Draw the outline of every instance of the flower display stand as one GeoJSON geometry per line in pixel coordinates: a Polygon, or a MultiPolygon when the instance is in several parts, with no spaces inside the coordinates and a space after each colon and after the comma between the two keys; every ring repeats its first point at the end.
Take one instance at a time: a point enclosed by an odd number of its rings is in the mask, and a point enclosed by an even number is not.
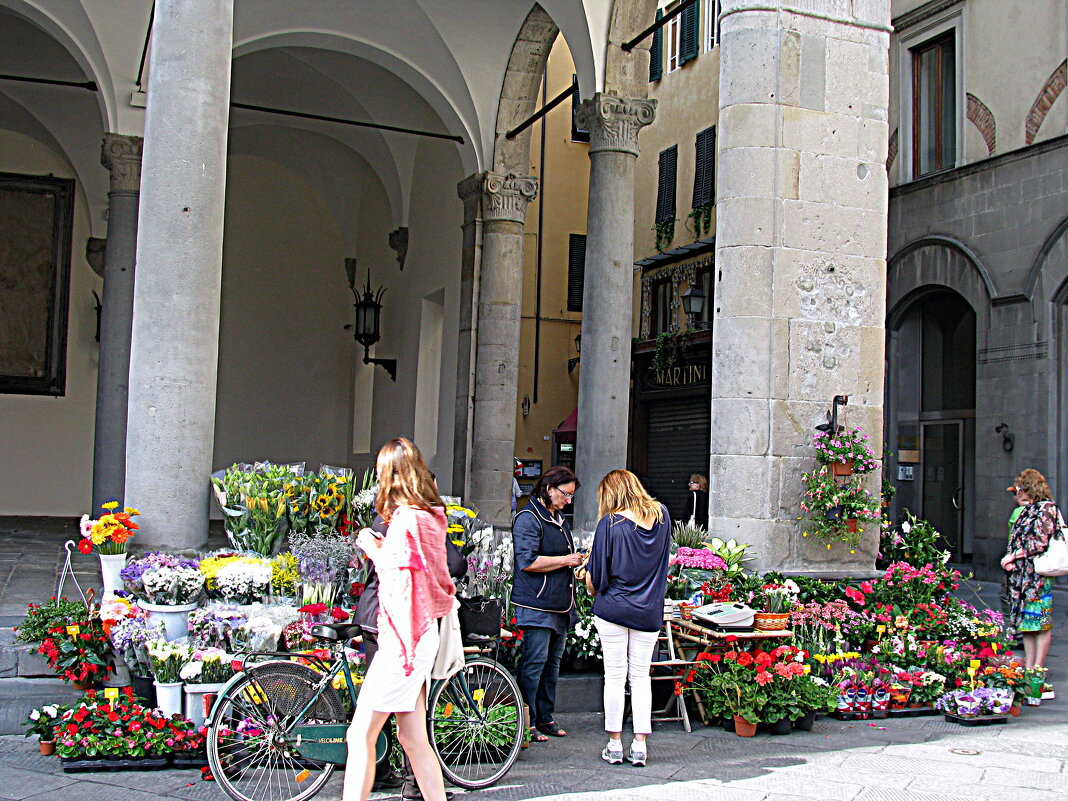
{"type": "Polygon", "coordinates": [[[188,635],[188,617],[190,612],[198,608],[198,602],[176,605],[160,605],[142,601],[138,603],[147,613],[148,620],[162,621],[165,631],[165,637],[167,641],[173,641],[188,635]]]}
{"type": "Polygon", "coordinates": [[[98,758],[60,757],[61,766],[64,773],[75,773],[109,771],[144,770],[161,770],[169,767],[169,759],[165,756],[148,756],[139,758],[98,758]]]}

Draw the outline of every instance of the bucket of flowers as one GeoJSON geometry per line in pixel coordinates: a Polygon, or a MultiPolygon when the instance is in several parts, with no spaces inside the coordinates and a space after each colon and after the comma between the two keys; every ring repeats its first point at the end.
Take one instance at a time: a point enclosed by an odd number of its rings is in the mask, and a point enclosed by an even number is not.
{"type": "Polygon", "coordinates": [[[181,670],[192,657],[192,650],[188,644],[161,640],[155,640],[147,644],[147,651],[151,661],[158,708],[167,716],[181,714],[183,707],[181,670]]]}
{"type": "Polygon", "coordinates": [[[205,584],[198,559],[185,557],[159,552],[152,552],[132,560],[123,570],[121,574],[126,591],[136,599],[149,618],[160,621],[164,627],[168,639],[177,639],[186,635],[188,614],[197,607],[205,584]]]}
{"type": "Polygon", "coordinates": [[[205,578],[205,588],[209,597],[234,604],[245,605],[260,601],[269,592],[273,576],[273,565],[269,559],[254,555],[235,553],[231,551],[220,551],[200,559],[199,568],[205,578]]]}
{"type": "Polygon", "coordinates": [[[185,717],[198,726],[202,725],[214,702],[216,696],[234,674],[231,656],[220,648],[206,648],[193,651],[191,659],[180,669],[179,676],[184,681],[185,707],[185,717]]]}
{"type": "Polygon", "coordinates": [[[83,514],[80,523],[81,539],[78,544],[79,552],[88,555],[95,550],[99,557],[103,581],[103,597],[112,597],[116,590],[122,589],[120,574],[126,562],[127,543],[139,526],[131,519],[141,513],[137,510],[128,506],[120,512],[114,511],[120,506],[116,500],[102,504],[104,512],[99,519],[94,520],[83,514]]]}
{"type": "Polygon", "coordinates": [[[726,589],[729,597],[728,567],[727,562],[707,548],[679,547],[675,553],[670,557],[666,590],[666,597],[670,600],[687,602],[694,606],[703,605],[705,593],[718,596],[726,589]]]}

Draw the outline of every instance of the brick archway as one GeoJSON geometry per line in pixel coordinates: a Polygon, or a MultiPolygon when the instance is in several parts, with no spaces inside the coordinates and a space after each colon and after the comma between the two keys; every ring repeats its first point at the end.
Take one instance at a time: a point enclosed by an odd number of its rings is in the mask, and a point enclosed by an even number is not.
{"type": "Polygon", "coordinates": [[[1025,145],[1033,143],[1048,112],[1068,84],[1068,59],[1065,59],[1053,72],[1043,86],[1027,115],[1025,126],[1025,145]]]}

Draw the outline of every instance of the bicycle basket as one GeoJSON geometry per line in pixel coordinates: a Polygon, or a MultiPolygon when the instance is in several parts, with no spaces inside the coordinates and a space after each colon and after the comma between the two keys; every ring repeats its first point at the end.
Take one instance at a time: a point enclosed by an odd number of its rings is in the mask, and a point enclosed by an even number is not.
{"type": "Polygon", "coordinates": [[[459,618],[462,635],[465,639],[470,635],[490,636],[495,637],[500,636],[503,609],[503,605],[500,599],[477,596],[472,598],[458,598],[459,604],[459,618]]]}

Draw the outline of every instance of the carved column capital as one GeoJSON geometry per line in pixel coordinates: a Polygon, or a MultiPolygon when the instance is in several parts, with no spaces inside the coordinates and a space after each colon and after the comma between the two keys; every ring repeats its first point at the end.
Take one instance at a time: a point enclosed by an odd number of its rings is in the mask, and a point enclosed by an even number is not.
{"type": "Polygon", "coordinates": [[[483,221],[503,221],[524,224],[527,204],[534,199],[538,190],[538,180],[531,176],[504,175],[487,171],[483,185],[483,221]]]}
{"type": "Polygon", "coordinates": [[[579,128],[590,132],[590,154],[605,151],[616,151],[638,156],[638,134],[641,128],[652,123],[655,118],[656,100],[638,99],[626,99],[598,93],[591,99],[583,101],[576,110],[576,122],[579,128]]]}
{"type": "Polygon", "coordinates": [[[141,165],[143,150],[143,137],[106,133],[102,144],[101,163],[110,171],[110,192],[138,193],[140,189],[141,165]]]}

